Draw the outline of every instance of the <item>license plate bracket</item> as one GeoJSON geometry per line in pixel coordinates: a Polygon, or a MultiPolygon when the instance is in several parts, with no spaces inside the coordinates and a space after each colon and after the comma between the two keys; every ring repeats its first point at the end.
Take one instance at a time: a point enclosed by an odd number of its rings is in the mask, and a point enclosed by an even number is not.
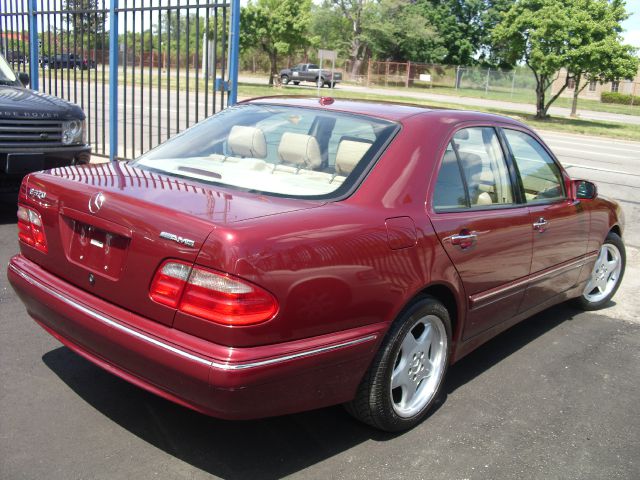
{"type": "Polygon", "coordinates": [[[45,169],[45,155],[41,153],[9,153],[6,158],[4,170],[6,174],[11,175],[24,174],[45,169]]]}

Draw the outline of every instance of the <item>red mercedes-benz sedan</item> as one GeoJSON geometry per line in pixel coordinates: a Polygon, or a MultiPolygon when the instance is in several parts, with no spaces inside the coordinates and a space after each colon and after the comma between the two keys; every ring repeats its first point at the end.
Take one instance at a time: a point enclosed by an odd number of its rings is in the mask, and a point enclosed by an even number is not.
{"type": "Polygon", "coordinates": [[[558,302],[573,299],[586,310],[606,305],[620,284],[626,266],[620,206],[598,196],[593,183],[570,179],[551,151],[532,130],[512,119],[486,114],[386,104],[307,98],[267,98],[250,101],[221,112],[130,163],[59,168],[29,175],[22,184],[18,208],[18,232],[21,252],[10,260],[8,277],[33,319],[71,349],[114,374],[163,397],[206,414],[229,419],[249,419],[345,403],[353,416],[388,431],[408,429],[421,421],[439,395],[448,366],[511,325],[558,302]]]}

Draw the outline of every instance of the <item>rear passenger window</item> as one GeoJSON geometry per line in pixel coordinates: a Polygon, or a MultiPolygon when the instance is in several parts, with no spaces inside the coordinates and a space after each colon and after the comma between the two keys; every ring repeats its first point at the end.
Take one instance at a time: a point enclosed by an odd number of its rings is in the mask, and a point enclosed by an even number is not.
{"type": "Polygon", "coordinates": [[[436,211],[455,208],[485,208],[497,205],[509,205],[514,203],[513,191],[508,170],[499,140],[494,129],[490,127],[475,127],[458,131],[452,140],[444,155],[435,188],[433,200],[433,204],[436,211]]]}
{"type": "Polygon", "coordinates": [[[527,203],[546,203],[564,198],[563,178],[558,166],[538,141],[529,135],[519,131],[505,129],[504,133],[509,144],[519,171],[522,182],[527,203]]]}
{"type": "Polygon", "coordinates": [[[495,130],[490,127],[465,128],[457,132],[452,141],[458,155],[468,189],[468,194],[471,207],[481,207],[499,204],[514,204],[510,179],[504,156],[495,130]]]}
{"type": "Polygon", "coordinates": [[[450,143],[444,155],[438,176],[433,198],[433,204],[436,211],[448,209],[463,208],[468,204],[459,166],[456,155],[450,143]]]}

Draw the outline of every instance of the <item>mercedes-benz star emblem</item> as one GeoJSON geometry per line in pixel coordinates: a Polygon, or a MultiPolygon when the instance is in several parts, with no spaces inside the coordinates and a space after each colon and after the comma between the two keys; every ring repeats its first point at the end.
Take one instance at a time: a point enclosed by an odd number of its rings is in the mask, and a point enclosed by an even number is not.
{"type": "Polygon", "coordinates": [[[93,195],[92,196],[89,201],[88,206],[89,211],[94,214],[98,212],[102,206],[105,200],[105,195],[101,192],[100,192],[93,195]]]}

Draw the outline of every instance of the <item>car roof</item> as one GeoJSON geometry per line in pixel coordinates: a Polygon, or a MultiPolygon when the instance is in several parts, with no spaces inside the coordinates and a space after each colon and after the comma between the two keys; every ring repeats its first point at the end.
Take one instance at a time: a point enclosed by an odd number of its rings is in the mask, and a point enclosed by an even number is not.
{"type": "Polygon", "coordinates": [[[328,97],[292,96],[266,96],[246,100],[240,103],[279,105],[322,109],[330,111],[352,113],[366,115],[393,121],[401,121],[410,117],[422,114],[437,119],[445,120],[449,123],[459,123],[469,121],[486,121],[492,123],[507,123],[515,125],[524,126],[521,122],[508,117],[486,113],[464,110],[447,109],[410,104],[392,102],[343,99],[328,97]]]}

